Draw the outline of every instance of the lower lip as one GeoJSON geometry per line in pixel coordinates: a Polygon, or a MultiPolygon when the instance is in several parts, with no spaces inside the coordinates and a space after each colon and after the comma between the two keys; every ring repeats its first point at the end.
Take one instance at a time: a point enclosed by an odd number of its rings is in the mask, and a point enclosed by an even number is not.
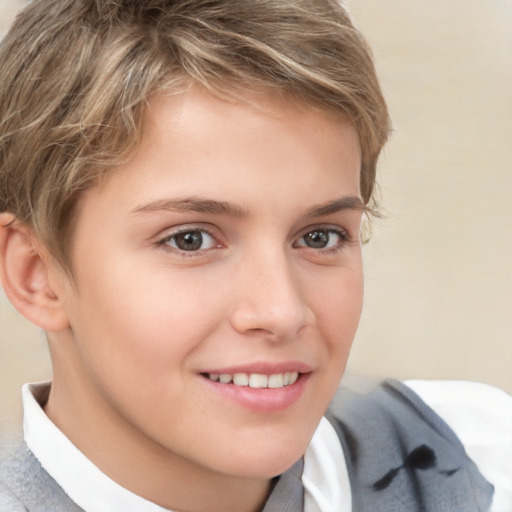
{"type": "Polygon", "coordinates": [[[301,397],[311,374],[309,373],[299,374],[299,377],[295,383],[279,388],[252,388],[248,386],[237,386],[232,383],[228,384],[223,384],[217,381],[213,381],[204,376],[200,376],[206,384],[217,393],[227,398],[252,411],[260,413],[274,413],[283,411],[295,404],[301,397]]]}

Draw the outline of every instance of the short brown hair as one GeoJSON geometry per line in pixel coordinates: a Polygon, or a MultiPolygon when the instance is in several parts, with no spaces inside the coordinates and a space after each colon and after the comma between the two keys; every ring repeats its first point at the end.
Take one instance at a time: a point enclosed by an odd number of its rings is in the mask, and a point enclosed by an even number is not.
{"type": "Polygon", "coordinates": [[[370,50],[338,0],[33,0],[17,18],[0,46],[0,211],[9,211],[34,228],[36,234],[64,266],[68,266],[67,246],[71,236],[73,216],[80,192],[96,184],[103,174],[125,160],[140,138],[142,120],[148,97],[161,89],[177,90],[187,84],[198,83],[225,97],[232,97],[245,88],[274,88],[331,111],[346,114],[358,131],[362,154],[361,189],[364,201],[370,202],[374,187],[377,158],[390,130],[388,113],[376,75],[370,50]]]}

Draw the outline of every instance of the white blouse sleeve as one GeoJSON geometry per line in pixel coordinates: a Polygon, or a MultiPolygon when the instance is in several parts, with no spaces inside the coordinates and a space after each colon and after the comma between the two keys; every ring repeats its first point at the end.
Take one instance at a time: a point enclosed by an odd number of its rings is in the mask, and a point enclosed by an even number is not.
{"type": "Polygon", "coordinates": [[[512,396],[490,385],[464,381],[435,381],[409,380],[404,383],[418,394],[455,432],[463,444],[470,458],[476,463],[484,477],[495,486],[495,492],[490,512],[512,512],[512,396]]]}

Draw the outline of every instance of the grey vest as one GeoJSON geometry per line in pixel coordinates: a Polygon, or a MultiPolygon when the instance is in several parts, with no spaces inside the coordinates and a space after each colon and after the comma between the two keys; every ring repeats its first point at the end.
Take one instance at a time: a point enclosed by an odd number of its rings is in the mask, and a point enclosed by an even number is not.
{"type": "MultiPolygon", "coordinates": [[[[488,510],[492,499],[493,487],[483,478],[474,464],[466,455],[463,447],[449,427],[410,389],[397,381],[387,381],[370,393],[363,395],[344,389],[338,392],[326,415],[340,438],[349,471],[354,512],[483,512],[488,510]]],[[[16,455],[3,463],[0,491],[0,512],[83,512],[45,471],[23,443],[16,455]]],[[[304,500],[301,480],[303,461],[299,461],[279,478],[262,512],[302,512],[304,500]]]]}

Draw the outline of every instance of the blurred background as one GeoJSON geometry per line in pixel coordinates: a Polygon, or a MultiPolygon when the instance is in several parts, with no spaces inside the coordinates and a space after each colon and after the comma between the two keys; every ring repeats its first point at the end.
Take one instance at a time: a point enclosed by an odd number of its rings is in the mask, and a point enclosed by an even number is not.
{"type": "MultiPolygon", "coordinates": [[[[498,385],[512,394],[512,0],[347,0],[347,4],[355,22],[373,47],[380,76],[393,118],[395,132],[381,159],[379,181],[385,218],[374,223],[373,237],[365,249],[366,281],[365,308],[347,370],[350,375],[391,376],[399,378],[468,379],[498,385]]],[[[20,386],[25,382],[51,378],[51,370],[43,333],[21,318],[0,292],[0,434],[9,435],[19,430],[21,423],[20,386]]],[[[0,38],[23,3],[15,0],[0,0],[0,38]]]]}

